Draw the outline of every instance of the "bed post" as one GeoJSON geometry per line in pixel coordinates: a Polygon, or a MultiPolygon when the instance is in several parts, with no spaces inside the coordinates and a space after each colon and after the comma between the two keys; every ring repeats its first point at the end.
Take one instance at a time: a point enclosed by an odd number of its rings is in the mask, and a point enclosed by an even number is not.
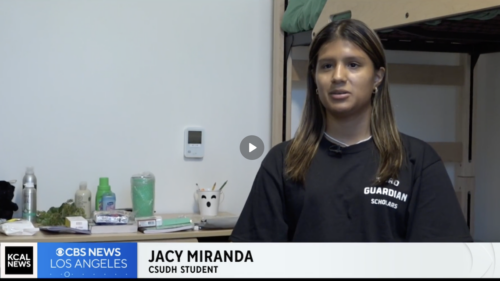
{"type": "Polygon", "coordinates": [[[285,0],[273,0],[273,48],[272,57],[273,55],[272,64],[272,117],[271,140],[271,146],[274,146],[279,143],[283,142],[284,138],[283,132],[284,128],[284,88],[285,60],[284,50],[285,38],[284,33],[281,28],[281,24],[285,9],[285,0]]]}
{"type": "Polygon", "coordinates": [[[476,95],[474,95],[475,89],[473,82],[474,80],[474,67],[478,57],[478,54],[461,54],[461,63],[464,67],[464,72],[462,78],[465,82],[460,93],[460,97],[457,104],[457,139],[463,144],[462,149],[462,162],[455,165],[455,186],[457,195],[462,211],[470,229],[470,233],[474,238],[474,211],[475,189],[474,154],[475,150],[474,145],[475,127],[474,125],[475,121],[476,95]]]}
{"type": "Polygon", "coordinates": [[[290,140],[292,136],[291,133],[291,118],[292,112],[291,114],[292,96],[292,86],[293,78],[292,80],[293,69],[293,65],[292,58],[291,54],[286,58],[285,69],[285,105],[284,103],[285,108],[284,110],[285,120],[284,127],[285,125],[284,134],[285,132],[284,141],[290,140]]]}

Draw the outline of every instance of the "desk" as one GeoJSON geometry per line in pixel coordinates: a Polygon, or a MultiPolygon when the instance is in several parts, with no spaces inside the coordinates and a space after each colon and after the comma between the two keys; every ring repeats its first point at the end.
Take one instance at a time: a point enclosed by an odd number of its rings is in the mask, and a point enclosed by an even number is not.
{"type": "MultiPolygon", "coordinates": [[[[93,234],[89,235],[81,234],[57,234],[40,231],[31,236],[8,236],[0,233],[0,243],[19,242],[200,242],[223,241],[228,242],[228,237],[232,234],[232,229],[225,229],[223,230],[212,230],[186,231],[167,233],[144,234],[143,232],[107,234],[93,234]]],[[[198,223],[202,218],[199,214],[185,213],[177,214],[165,214],[161,215],[163,219],[180,217],[184,216],[192,219],[194,223],[198,223]]],[[[231,217],[235,215],[221,212],[217,217],[231,217]]]]}

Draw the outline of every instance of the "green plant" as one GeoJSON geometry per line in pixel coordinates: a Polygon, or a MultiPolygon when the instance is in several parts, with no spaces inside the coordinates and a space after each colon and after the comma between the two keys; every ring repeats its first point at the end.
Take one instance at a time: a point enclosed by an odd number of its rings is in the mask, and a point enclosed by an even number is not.
{"type": "Polygon", "coordinates": [[[43,226],[65,226],[65,218],[71,216],[80,216],[85,217],[85,213],[84,209],[76,207],[72,199],[69,199],[59,207],[52,207],[47,211],[37,211],[37,223],[43,226]]]}

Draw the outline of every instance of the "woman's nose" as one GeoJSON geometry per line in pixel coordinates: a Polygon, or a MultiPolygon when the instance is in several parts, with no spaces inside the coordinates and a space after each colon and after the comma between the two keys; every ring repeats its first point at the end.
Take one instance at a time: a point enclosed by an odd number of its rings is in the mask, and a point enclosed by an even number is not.
{"type": "Polygon", "coordinates": [[[337,64],[333,72],[332,78],[332,82],[334,83],[338,83],[345,82],[346,80],[345,75],[346,77],[345,69],[342,64],[337,64]]]}

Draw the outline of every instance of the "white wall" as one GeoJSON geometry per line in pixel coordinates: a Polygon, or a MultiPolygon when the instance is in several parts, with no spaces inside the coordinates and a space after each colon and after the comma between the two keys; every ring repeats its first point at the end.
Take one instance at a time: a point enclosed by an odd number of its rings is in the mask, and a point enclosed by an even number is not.
{"type": "Polygon", "coordinates": [[[499,110],[500,104],[500,53],[481,55],[476,66],[476,76],[475,80],[476,90],[475,94],[477,99],[476,118],[475,152],[473,156],[475,163],[476,184],[475,213],[475,237],[477,241],[492,242],[500,242],[500,222],[499,218],[500,210],[500,139],[500,114],[499,110]]]}
{"type": "Polygon", "coordinates": [[[264,0],[170,0],[96,0],[76,1],[54,0],[5,0],[0,2],[0,114],[1,141],[0,146],[0,180],[18,179],[15,201],[19,204],[22,177],[27,166],[34,166],[38,181],[38,205],[40,211],[56,206],[73,197],[80,181],[87,181],[94,196],[99,177],[109,177],[112,189],[117,195],[117,208],[131,207],[130,176],[147,169],[156,175],[156,212],[161,213],[196,211],[193,196],[196,182],[206,188],[229,180],[220,210],[239,213],[246,199],[261,160],[249,161],[242,157],[239,150],[240,141],[248,135],[260,135],[269,151],[271,108],[272,1],[264,0]],[[203,161],[186,161],[183,157],[183,136],[185,126],[203,126],[206,130],[206,153],[203,161]]]}
{"type": "MultiPolygon", "coordinates": [[[[455,86],[398,85],[390,85],[391,100],[394,110],[396,121],[400,131],[407,134],[429,142],[451,142],[456,141],[456,130],[455,123],[457,102],[460,94],[460,88],[455,86]]],[[[460,65],[459,54],[392,51],[387,51],[386,54],[388,63],[455,65],[460,65]]],[[[296,132],[300,119],[306,96],[306,81],[295,81],[292,86],[292,135],[296,132]]],[[[308,47],[295,47],[292,54],[294,59],[307,59],[308,47]]],[[[450,163],[445,163],[449,176],[453,183],[455,182],[454,164],[450,163]]],[[[388,72],[390,78],[390,68],[388,72]]]]}

